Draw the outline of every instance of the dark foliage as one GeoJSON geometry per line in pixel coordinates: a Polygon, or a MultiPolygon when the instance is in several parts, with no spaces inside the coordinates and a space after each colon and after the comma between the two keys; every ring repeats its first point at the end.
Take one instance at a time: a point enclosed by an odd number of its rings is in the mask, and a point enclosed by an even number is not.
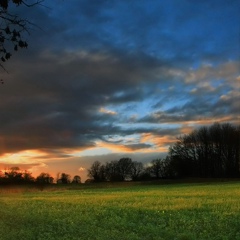
{"type": "Polygon", "coordinates": [[[65,173],[61,173],[59,178],[58,176],[57,179],[57,183],[67,184],[71,182],[71,176],[69,174],[65,173]]]}
{"type": "Polygon", "coordinates": [[[52,184],[54,179],[55,178],[51,177],[51,175],[47,173],[41,173],[36,179],[36,183],[43,184],[52,184]]]}
{"type": "Polygon", "coordinates": [[[132,174],[139,174],[138,171],[136,163],[133,163],[131,159],[129,158],[121,158],[120,160],[116,161],[107,162],[104,166],[99,161],[95,161],[92,165],[90,169],[88,171],[88,176],[92,178],[95,182],[108,181],[124,181],[132,178],[132,174]],[[135,167],[135,173],[134,170],[134,165],[135,167]]]}
{"type": "Polygon", "coordinates": [[[180,136],[175,143],[169,150],[169,155],[165,158],[152,160],[151,163],[144,167],[142,163],[138,162],[134,162],[129,158],[123,158],[118,161],[107,162],[104,166],[99,162],[95,162],[89,170],[89,176],[95,181],[112,181],[141,180],[160,179],[186,177],[203,177],[210,178],[215,177],[219,178],[240,177],[240,126],[234,126],[228,123],[222,124],[216,123],[209,127],[202,127],[186,135],[180,136]]]}
{"type": "Polygon", "coordinates": [[[234,126],[228,123],[222,124],[216,123],[209,127],[203,127],[190,133],[190,134],[179,137],[177,142],[171,147],[169,152],[171,160],[171,167],[174,173],[175,174],[180,177],[240,177],[240,126],[234,126]]]}
{"type": "Polygon", "coordinates": [[[142,179],[144,172],[144,167],[142,163],[140,162],[135,161],[133,162],[132,163],[130,171],[130,177],[133,181],[137,181],[142,179]]]}
{"type": "Polygon", "coordinates": [[[88,176],[89,176],[96,182],[101,182],[106,180],[105,168],[106,167],[99,162],[100,161],[95,161],[92,165],[90,169],[88,169],[88,176]]]}
{"type": "Polygon", "coordinates": [[[13,167],[9,169],[7,169],[2,173],[0,175],[0,183],[5,184],[25,184],[34,183],[35,179],[32,177],[31,173],[27,171],[23,171],[18,167],[13,167]]]}
{"type": "Polygon", "coordinates": [[[144,167],[142,162],[133,161],[129,158],[121,158],[120,160],[116,160],[108,162],[104,165],[97,161],[94,162],[88,171],[88,176],[96,182],[107,181],[141,181],[153,179],[165,178],[169,176],[169,172],[168,167],[170,167],[167,160],[170,158],[153,160],[148,167],[144,167]]]}
{"type": "Polygon", "coordinates": [[[72,183],[76,184],[80,184],[81,182],[81,177],[79,175],[75,175],[72,180],[72,183]]]}
{"type": "Polygon", "coordinates": [[[15,14],[11,13],[10,5],[18,7],[18,6],[23,5],[29,7],[39,4],[44,1],[36,1],[29,5],[26,1],[20,0],[0,0],[0,22],[1,20],[0,29],[0,57],[1,61],[0,66],[4,69],[3,63],[10,59],[13,51],[17,51],[20,49],[28,47],[28,44],[24,37],[24,33],[29,33],[29,26],[33,24],[26,19],[22,18],[15,14]]]}

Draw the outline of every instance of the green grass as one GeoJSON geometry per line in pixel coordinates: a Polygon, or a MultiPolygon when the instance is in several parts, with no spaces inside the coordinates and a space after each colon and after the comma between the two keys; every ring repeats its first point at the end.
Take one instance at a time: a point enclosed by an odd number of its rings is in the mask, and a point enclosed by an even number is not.
{"type": "Polygon", "coordinates": [[[94,185],[75,187],[67,189],[57,188],[45,189],[41,191],[34,189],[21,189],[0,190],[0,240],[25,239],[40,239],[44,240],[51,239],[86,240],[103,239],[124,240],[133,239],[151,240],[155,239],[180,240],[196,239],[227,240],[240,240],[240,182],[235,182],[222,183],[182,184],[150,185],[126,184],[114,186],[110,185],[94,185]]]}

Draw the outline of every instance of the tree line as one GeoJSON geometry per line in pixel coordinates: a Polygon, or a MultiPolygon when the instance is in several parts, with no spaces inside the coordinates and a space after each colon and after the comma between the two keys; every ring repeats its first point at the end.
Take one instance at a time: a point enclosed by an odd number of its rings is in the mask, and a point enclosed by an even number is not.
{"type": "Polygon", "coordinates": [[[119,160],[115,160],[108,162],[105,164],[100,163],[99,161],[95,161],[92,165],[88,171],[88,175],[92,180],[96,182],[113,181],[141,181],[153,179],[167,178],[170,177],[170,172],[168,168],[170,162],[168,157],[164,158],[161,158],[153,160],[148,164],[145,167],[142,162],[134,161],[130,158],[122,158],[119,160]]]}
{"type": "Polygon", "coordinates": [[[228,123],[221,124],[216,123],[208,127],[203,127],[190,133],[179,137],[177,141],[169,150],[169,156],[171,160],[172,169],[177,176],[190,177],[192,176],[197,177],[240,177],[240,126],[234,126],[228,123]]]}
{"type": "MultiPolygon", "coordinates": [[[[48,173],[43,172],[39,174],[36,178],[33,177],[31,172],[24,170],[22,170],[18,167],[12,167],[10,168],[0,172],[0,184],[41,184],[39,185],[46,184],[53,184],[54,182],[54,178],[48,173]]],[[[63,173],[57,173],[56,183],[68,184],[69,183],[81,183],[81,177],[77,175],[75,175],[72,179],[69,174],[63,173]]]]}
{"type": "Polygon", "coordinates": [[[195,177],[218,178],[240,178],[240,126],[235,126],[229,123],[215,123],[208,127],[204,126],[192,131],[190,134],[183,135],[177,138],[177,140],[169,149],[168,155],[164,158],[155,159],[145,166],[140,162],[133,161],[129,158],[122,158],[117,161],[113,161],[102,164],[98,161],[94,162],[88,171],[88,176],[96,182],[103,181],[149,180],[151,179],[195,177]]]}
{"type": "MultiPolygon", "coordinates": [[[[235,126],[228,123],[219,124],[215,123],[208,127],[204,126],[192,131],[190,134],[185,134],[177,138],[177,141],[169,148],[169,152],[165,158],[161,158],[155,159],[145,165],[141,162],[135,161],[128,157],[117,160],[113,160],[104,164],[99,161],[95,161],[88,170],[89,179],[85,182],[127,181],[143,181],[157,179],[166,179],[192,177],[219,178],[240,178],[240,126],[235,126]]],[[[0,172],[0,183],[25,183],[54,184],[54,179],[49,173],[42,173],[38,176],[35,179],[30,172],[21,170],[17,166],[0,172]]],[[[77,175],[72,178],[68,173],[58,173],[55,182],[63,184],[76,183],[81,183],[81,177],[77,175]]]]}

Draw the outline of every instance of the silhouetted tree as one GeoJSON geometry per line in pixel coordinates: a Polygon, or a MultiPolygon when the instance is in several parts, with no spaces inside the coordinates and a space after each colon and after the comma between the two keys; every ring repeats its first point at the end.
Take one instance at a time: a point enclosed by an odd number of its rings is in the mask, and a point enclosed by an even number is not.
{"type": "Polygon", "coordinates": [[[160,159],[156,159],[151,161],[151,165],[149,169],[152,176],[155,178],[160,179],[158,178],[163,178],[165,175],[165,163],[163,159],[159,158],[160,159]]]}
{"type": "Polygon", "coordinates": [[[22,171],[19,167],[11,167],[10,169],[6,169],[4,173],[4,182],[7,183],[21,184],[26,183],[33,183],[35,179],[33,178],[31,173],[25,170],[26,171],[22,171]]]}
{"type": "Polygon", "coordinates": [[[22,176],[23,174],[19,167],[11,167],[10,169],[6,170],[5,171],[5,177],[7,180],[7,182],[12,183],[18,183],[22,182],[22,178],[23,180],[22,176]]]}
{"type": "Polygon", "coordinates": [[[192,133],[188,135],[184,135],[177,138],[177,142],[171,147],[170,146],[169,152],[171,160],[171,165],[174,169],[173,171],[175,172],[178,177],[187,177],[194,176],[198,173],[196,173],[196,168],[198,172],[199,171],[198,166],[197,153],[196,154],[195,141],[194,136],[195,132],[192,132],[192,133]]]}
{"type": "Polygon", "coordinates": [[[72,180],[72,183],[79,184],[81,183],[81,177],[79,175],[75,175],[72,180]]]}
{"type": "Polygon", "coordinates": [[[42,184],[52,184],[54,180],[54,178],[48,173],[43,173],[45,172],[41,173],[38,177],[37,175],[36,181],[37,183],[42,184]]]}
{"type": "Polygon", "coordinates": [[[22,178],[23,178],[23,182],[26,183],[34,183],[35,179],[32,175],[32,173],[29,173],[31,172],[25,170],[23,173],[22,178]]]}
{"type": "Polygon", "coordinates": [[[164,162],[164,168],[163,177],[166,178],[176,178],[177,176],[177,174],[175,170],[174,163],[169,155],[165,157],[164,162]]]}
{"type": "Polygon", "coordinates": [[[120,177],[120,180],[123,181],[129,179],[131,176],[132,168],[133,164],[131,158],[121,158],[117,163],[118,173],[120,177]]]}
{"type": "Polygon", "coordinates": [[[5,175],[1,170],[0,173],[0,183],[2,184],[6,182],[5,179],[5,175]]]}
{"type": "Polygon", "coordinates": [[[145,167],[143,170],[143,171],[140,175],[138,179],[140,181],[147,181],[152,180],[152,178],[149,167],[145,167]]]}
{"type": "Polygon", "coordinates": [[[130,176],[133,181],[136,181],[141,179],[141,175],[143,174],[144,170],[143,164],[141,162],[133,161],[131,167],[130,172],[130,176]]]}
{"type": "Polygon", "coordinates": [[[209,177],[240,177],[240,126],[234,126],[228,123],[221,124],[216,123],[209,127],[202,127],[190,133],[190,134],[179,137],[177,142],[170,148],[169,152],[171,160],[171,165],[178,176],[186,176],[209,177]]]}
{"type": "MultiPolygon", "coordinates": [[[[1,22],[0,27],[0,58],[2,62],[2,63],[10,59],[10,58],[12,54],[12,50],[18,51],[21,48],[26,48],[28,47],[28,43],[24,40],[23,35],[25,33],[29,33],[29,25],[34,25],[29,21],[24,18],[20,18],[17,14],[14,14],[9,11],[13,8],[11,8],[10,5],[19,7],[17,6],[23,5],[29,7],[39,4],[40,4],[44,1],[42,0],[37,0],[29,4],[27,1],[21,0],[1,0],[0,3],[0,18],[1,22]],[[13,46],[11,51],[10,49],[9,49],[11,45],[13,46]]],[[[5,69],[1,63],[0,65],[1,67],[5,69]]]]}
{"type": "Polygon", "coordinates": [[[106,163],[105,168],[105,172],[106,180],[111,181],[122,181],[122,177],[119,173],[119,168],[118,161],[116,160],[112,160],[114,161],[108,162],[106,163]]]}
{"type": "Polygon", "coordinates": [[[144,168],[143,164],[140,162],[134,161],[134,162],[129,158],[122,158],[119,160],[114,160],[106,163],[105,165],[100,163],[99,161],[95,161],[92,165],[88,171],[88,175],[94,182],[105,181],[120,181],[133,180],[133,181],[149,179],[150,175],[144,168]]]}
{"type": "Polygon", "coordinates": [[[85,183],[90,184],[88,183],[93,183],[94,181],[94,179],[87,179],[86,178],[85,183]]]}
{"type": "Polygon", "coordinates": [[[95,161],[90,168],[89,170],[88,168],[88,176],[92,178],[96,182],[104,181],[106,180],[105,173],[105,166],[100,163],[99,161],[95,161]]]}
{"type": "Polygon", "coordinates": [[[60,183],[67,184],[71,182],[71,176],[70,175],[65,173],[61,173],[60,177],[57,181],[57,183],[60,183]]]}

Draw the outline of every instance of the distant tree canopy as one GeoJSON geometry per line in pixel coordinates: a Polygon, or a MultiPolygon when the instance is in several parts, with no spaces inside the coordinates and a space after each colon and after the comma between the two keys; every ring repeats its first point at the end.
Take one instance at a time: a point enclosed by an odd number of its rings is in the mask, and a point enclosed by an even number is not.
{"type": "Polygon", "coordinates": [[[208,127],[202,127],[188,134],[178,137],[176,143],[171,146],[168,154],[165,158],[152,160],[145,168],[141,162],[134,162],[129,158],[123,158],[117,161],[108,162],[104,165],[97,161],[93,163],[91,167],[88,171],[88,175],[95,181],[114,181],[137,180],[142,180],[183,177],[198,177],[217,178],[240,177],[240,126],[234,126],[228,123],[221,124],[216,123],[208,127]]]}
{"type": "Polygon", "coordinates": [[[130,158],[122,158],[119,160],[114,160],[106,163],[105,165],[100,163],[99,161],[95,161],[92,165],[88,171],[88,176],[96,182],[107,181],[128,181],[133,180],[131,181],[145,180],[162,178],[166,178],[166,168],[164,169],[166,165],[166,159],[158,159],[151,162],[149,166],[145,167],[144,168],[143,163],[134,161],[130,158]]]}
{"type": "MultiPolygon", "coordinates": [[[[35,179],[30,172],[25,170],[22,170],[18,167],[11,167],[11,168],[0,171],[0,184],[37,184],[38,186],[42,186],[52,184],[54,183],[54,179],[49,173],[43,172],[39,174],[35,179]]],[[[81,178],[79,175],[75,175],[71,181],[71,177],[69,174],[65,173],[58,173],[56,181],[56,183],[67,184],[71,183],[74,184],[80,184],[81,182],[81,178]]]]}
{"type": "MultiPolygon", "coordinates": [[[[26,19],[22,18],[15,14],[11,13],[11,10],[10,5],[15,6],[26,5],[24,6],[30,7],[41,3],[44,0],[37,0],[33,2],[30,4],[23,0],[0,0],[0,58],[2,63],[7,62],[5,61],[9,60],[12,55],[12,50],[17,51],[22,48],[28,48],[28,44],[25,39],[24,41],[23,34],[25,33],[29,33],[29,25],[32,25],[31,22],[26,19]]],[[[0,62],[0,66],[4,69],[5,69],[3,65],[0,62]]]]}
{"type": "Polygon", "coordinates": [[[93,179],[97,182],[101,181],[105,181],[106,180],[105,173],[105,166],[100,163],[99,161],[95,161],[90,168],[89,170],[88,168],[88,176],[92,178],[93,179]]]}
{"type": "Polygon", "coordinates": [[[57,179],[57,183],[60,183],[67,184],[71,182],[71,176],[69,174],[65,173],[61,173],[59,178],[58,176],[57,179]]]}
{"type": "Polygon", "coordinates": [[[140,177],[143,177],[144,169],[143,163],[135,161],[133,161],[131,166],[130,173],[130,177],[131,177],[133,181],[139,180],[140,177]]]}
{"type": "Polygon", "coordinates": [[[0,183],[15,184],[19,184],[32,183],[36,180],[32,176],[30,172],[21,170],[19,167],[11,167],[10,169],[6,169],[5,171],[0,174],[0,183]]]}
{"type": "Polygon", "coordinates": [[[202,127],[197,130],[192,131],[190,134],[184,135],[178,138],[177,142],[171,147],[169,153],[171,160],[171,167],[177,176],[190,177],[192,176],[197,177],[240,177],[240,126],[234,126],[228,123],[222,124],[216,123],[209,127],[202,127]]]}
{"type": "Polygon", "coordinates": [[[42,184],[49,184],[53,183],[54,179],[49,173],[42,173],[36,178],[36,182],[42,184]]]}
{"type": "Polygon", "coordinates": [[[114,160],[110,162],[108,162],[104,165],[97,161],[94,162],[91,167],[88,171],[88,176],[92,178],[93,178],[93,180],[97,182],[102,181],[123,181],[128,179],[131,178],[132,173],[136,175],[140,173],[135,168],[135,173],[133,169],[134,164],[130,158],[122,158],[119,160],[114,160]]]}
{"type": "Polygon", "coordinates": [[[72,183],[78,184],[81,183],[81,177],[79,175],[75,175],[72,180],[72,183]]]}

